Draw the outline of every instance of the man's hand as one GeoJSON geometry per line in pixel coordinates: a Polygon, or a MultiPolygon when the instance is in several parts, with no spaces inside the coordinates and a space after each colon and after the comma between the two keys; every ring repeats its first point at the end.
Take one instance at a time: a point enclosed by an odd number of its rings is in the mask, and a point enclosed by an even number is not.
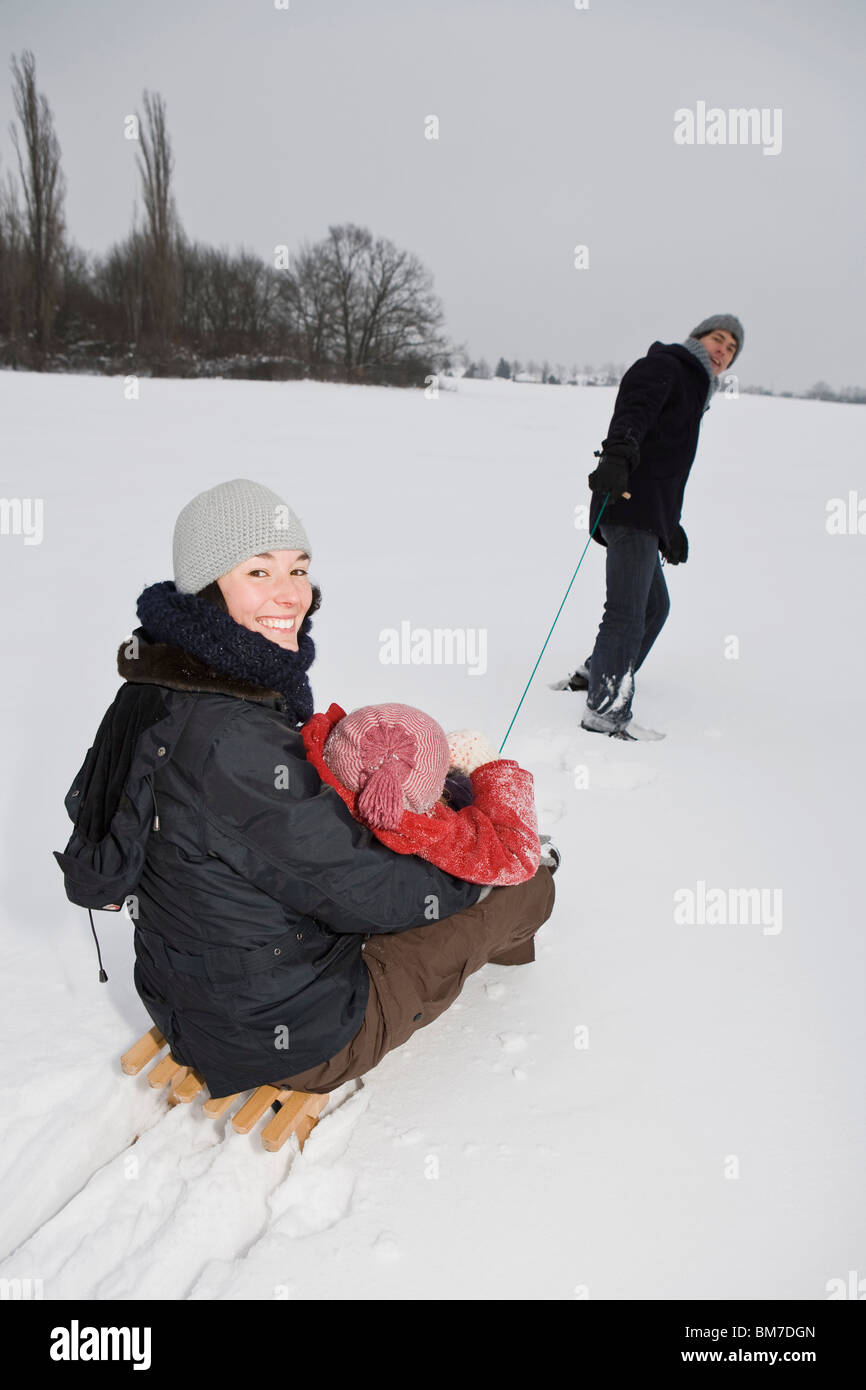
{"type": "Polygon", "coordinates": [[[684,530],[679,524],[672,536],[668,547],[662,550],[662,554],[666,562],[673,565],[686,562],[688,557],[688,540],[684,530]]]}
{"type": "Polygon", "coordinates": [[[630,499],[631,494],[626,490],[630,473],[639,460],[637,448],[629,441],[613,442],[609,444],[604,440],[601,451],[595,451],[595,456],[600,459],[598,466],[588,477],[588,484],[591,490],[603,493],[609,493],[616,500],[621,496],[630,499]]]}

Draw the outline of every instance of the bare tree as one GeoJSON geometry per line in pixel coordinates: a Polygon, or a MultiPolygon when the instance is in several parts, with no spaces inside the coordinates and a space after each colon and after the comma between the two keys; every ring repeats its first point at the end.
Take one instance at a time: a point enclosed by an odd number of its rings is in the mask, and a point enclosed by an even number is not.
{"type": "Polygon", "coordinates": [[[6,340],[3,359],[11,365],[18,365],[21,341],[24,334],[25,307],[22,300],[21,289],[26,280],[25,267],[25,253],[26,232],[23,215],[18,203],[17,193],[11,174],[7,174],[6,186],[0,185],[0,332],[6,340]]]}
{"type": "Polygon", "coordinates": [[[208,332],[204,305],[208,276],[205,262],[210,249],[197,242],[191,242],[179,232],[178,247],[180,294],[178,304],[177,328],[184,340],[197,348],[206,348],[208,332]]]}
{"type": "Polygon", "coordinates": [[[367,266],[356,360],[363,364],[370,360],[390,363],[409,353],[442,353],[446,349],[441,337],[443,315],[433,292],[431,276],[414,256],[397,248],[391,241],[379,238],[372,245],[367,266]]]}
{"type": "Polygon", "coordinates": [[[286,327],[296,334],[300,352],[312,372],[317,375],[332,358],[332,347],[337,338],[336,312],[326,245],[305,243],[291,259],[290,269],[281,273],[279,284],[279,299],[286,327]]]}
{"type": "Polygon", "coordinates": [[[328,276],[333,297],[335,328],[340,341],[342,362],[347,372],[359,364],[356,345],[359,334],[358,320],[362,312],[361,306],[364,290],[364,265],[369,256],[372,240],[371,232],[351,224],[340,227],[330,227],[326,254],[328,276]]]}
{"type": "Polygon", "coordinates": [[[111,248],[107,255],[97,261],[94,270],[94,284],[96,291],[106,303],[117,307],[122,322],[122,332],[127,344],[137,346],[141,338],[145,301],[145,270],[147,259],[147,250],[144,236],[141,231],[134,228],[122,243],[111,248]]]}
{"type": "Polygon", "coordinates": [[[58,271],[62,256],[64,230],[63,205],[66,183],[60,167],[60,146],[54,129],[52,113],[45,97],[36,91],[35,58],[31,50],[24,50],[20,63],[14,55],[12,61],[14,107],[21,126],[22,150],[15,122],[9,124],[16,153],[25,202],[26,252],[28,286],[27,329],[33,332],[37,346],[44,351],[50,343],[57,306],[58,271]]]}
{"type": "Polygon", "coordinates": [[[370,366],[389,366],[411,357],[440,358],[447,349],[442,334],[443,314],[432,287],[432,277],[415,256],[399,249],[389,239],[374,238],[369,231],[351,224],[331,227],[323,249],[332,297],[333,344],[347,373],[355,373],[370,366]]]}
{"type": "Polygon", "coordinates": [[[327,367],[354,378],[392,372],[388,379],[445,361],[448,349],[442,334],[443,312],[432,288],[432,277],[416,257],[355,224],[329,227],[328,237],[312,245],[306,244],[291,258],[289,269],[277,275],[278,303],[273,312],[314,374],[327,367]]]}
{"type": "Polygon", "coordinates": [[[173,158],[167,129],[164,100],[159,94],[152,98],[146,90],[143,96],[146,120],[138,119],[140,150],[138,160],[145,214],[144,242],[145,254],[145,284],[150,323],[158,348],[164,349],[172,337],[177,317],[180,296],[179,273],[180,260],[178,243],[180,231],[171,185],[173,158]]]}

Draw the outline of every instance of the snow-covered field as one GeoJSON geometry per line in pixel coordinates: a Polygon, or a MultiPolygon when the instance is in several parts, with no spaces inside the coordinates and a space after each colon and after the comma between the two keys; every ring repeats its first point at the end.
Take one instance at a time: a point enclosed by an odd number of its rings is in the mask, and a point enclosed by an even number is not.
{"type": "Polygon", "coordinates": [[[142,380],[139,399],[126,399],[123,380],[0,372],[5,497],[43,500],[42,540],[0,535],[3,630],[3,876],[2,1277],[42,1279],[44,1298],[241,1299],[826,1299],[828,1281],[866,1270],[862,1217],[863,929],[863,600],[866,535],[827,533],[827,502],[866,489],[863,408],[793,400],[717,397],[705,419],[683,518],[691,546],[688,565],[668,570],[672,615],[637,683],[635,719],[668,734],[665,742],[629,745],[579,731],[581,697],[549,689],[591,651],[603,597],[603,551],[592,543],[505,749],[535,773],[540,820],[563,848],[556,907],[530,967],[484,967],[445,1016],[332,1099],[301,1156],[294,1140],[278,1155],[204,1117],[198,1105],[167,1111],[164,1095],[121,1073],[118,1056],[149,1024],[132,986],[131,923],[96,914],[109,983],[100,986],[87,913],[68,904],[52,853],[70,834],[62,800],[117,686],[115,648],[137,623],[134,601],[144,585],[170,576],[173,519],[195,492],[237,475],[258,479],[282,493],[306,522],[323,599],[311,677],[317,709],[395,699],[424,707],[447,728],[474,726],[501,742],[587,537],[574,520],[616,392],[468,381],[429,400],[422,393],[308,384],[142,380]],[[381,633],[403,624],[486,634],[486,662],[387,665],[381,633]],[[701,919],[701,893],[729,912],[746,889],[763,889],[740,924],[701,919]]]}

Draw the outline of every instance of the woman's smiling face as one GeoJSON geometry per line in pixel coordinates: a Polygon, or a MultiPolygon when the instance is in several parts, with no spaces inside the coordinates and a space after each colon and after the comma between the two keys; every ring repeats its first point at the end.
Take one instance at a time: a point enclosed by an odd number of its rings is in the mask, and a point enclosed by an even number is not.
{"type": "Polygon", "coordinates": [[[298,632],[312,601],[312,586],[308,576],[310,556],[298,550],[277,550],[256,555],[242,562],[217,580],[231,617],[240,624],[264,635],[284,649],[298,651],[298,632]]]}

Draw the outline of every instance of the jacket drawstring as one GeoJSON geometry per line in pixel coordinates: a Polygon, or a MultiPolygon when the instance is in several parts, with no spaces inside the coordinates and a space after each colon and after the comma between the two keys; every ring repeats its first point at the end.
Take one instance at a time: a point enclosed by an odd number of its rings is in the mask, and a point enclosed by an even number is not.
{"type": "Polygon", "coordinates": [[[96,946],[97,953],[99,964],[99,981],[104,983],[108,981],[107,973],[105,971],[102,964],[100,949],[96,933],[92,915],[92,911],[88,908],[90,920],[91,928],[96,946]]]}

